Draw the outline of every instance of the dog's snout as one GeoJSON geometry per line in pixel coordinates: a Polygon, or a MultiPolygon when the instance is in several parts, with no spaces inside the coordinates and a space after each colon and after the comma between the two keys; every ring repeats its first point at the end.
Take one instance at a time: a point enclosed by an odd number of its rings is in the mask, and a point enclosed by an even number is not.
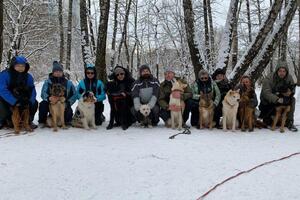
{"type": "Polygon", "coordinates": [[[241,99],[237,99],[238,103],[240,100],[241,99]]]}

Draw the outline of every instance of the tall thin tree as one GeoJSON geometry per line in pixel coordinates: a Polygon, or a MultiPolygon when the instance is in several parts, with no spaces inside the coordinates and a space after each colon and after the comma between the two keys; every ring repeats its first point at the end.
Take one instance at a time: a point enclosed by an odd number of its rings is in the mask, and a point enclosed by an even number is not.
{"type": "Polygon", "coordinates": [[[86,0],[80,0],[80,18],[81,36],[81,40],[82,54],[84,66],[87,64],[92,62],[91,59],[91,51],[89,38],[88,21],[87,15],[88,11],[87,7],[86,0]]]}
{"type": "Polygon", "coordinates": [[[69,70],[70,70],[71,58],[72,42],[72,26],[73,10],[73,0],[69,0],[69,4],[68,17],[68,22],[67,39],[67,48],[66,65],[66,69],[69,70]]]}
{"type": "Polygon", "coordinates": [[[236,21],[237,14],[239,2],[239,0],[231,0],[227,16],[225,27],[223,31],[222,37],[221,40],[221,45],[220,43],[221,48],[219,49],[217,65],[217,68],[226,69],[227,69],[231,49],[232,45],[232,40],[233,26],[236,21]]]}
{"type": "Polygon", "coordinates": [[[0,65],[2,61],[3,49],[3,8],[4,10],[3,5],[3,1],[1,1],[0,4],[0,65]]]}
{"type": "Polygon", "coordinates": [[[97,77],[105,82],[107,81],[106,61],[106,47],[107,33],[109,14],[110,4],[110,0],[100,0],[100,20],[99,27],[97,44],[96,59],[96,63],[95,63],[97,71],[97,77]]]}
{"type": "Polygon", "coordinates": [[[65,42],[64,39],[64,34],[63,17],[63,4],[62,0],[59,0],[58,3],[58,7],[59,27],[60,43],[60,62],[63,63],[64,63],[64,50],[65,52],[64,45],[65,45],[64,42],[65,42]]]}
{"type": "Polygon", "coordinates": [[[193,10],[192,1],[190,0],[183,0],[184,20],[185,27],[186,33],[187,41],[189,48],[192,62],[194,69],[195,77],[197,77],[198,73],[203,67],[201,63],[200,53],[198,47],[198,45],[195,40],[195,33],[194,18],[194,14],[193,10]]]}

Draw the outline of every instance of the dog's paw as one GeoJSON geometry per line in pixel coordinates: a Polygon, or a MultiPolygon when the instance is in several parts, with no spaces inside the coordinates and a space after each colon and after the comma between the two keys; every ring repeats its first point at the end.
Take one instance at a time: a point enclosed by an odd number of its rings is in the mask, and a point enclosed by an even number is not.
{"type": "Polygon", "coordinates": [[[53,130],[54,132],[58,132],[58,128],[54,128],[53,130]]]}
{"type": "Polygon", "coordinates": [[[153,126],[152,125],[148,125],[148,128],[153,128],[153,126]]]}

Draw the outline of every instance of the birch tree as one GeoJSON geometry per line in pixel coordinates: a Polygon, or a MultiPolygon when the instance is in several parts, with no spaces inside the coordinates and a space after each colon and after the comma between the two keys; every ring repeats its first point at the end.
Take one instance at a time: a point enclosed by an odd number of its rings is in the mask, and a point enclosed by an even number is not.
{"type": "Polygon", "coordinates": [[[278,0],[276,1],[275,1],[270,9],[269,13],[263,24],[260,28],[256,37],[249,47],[246,52],[238,62],[229,76],[229,80],[230,79],[235,83],[237,83],[240,77],[243,75],[250,65],[255,57],[256,57],[259,51],[262,47],[266,38],[267,38],[268,34],[272,29],[275,21],[282,6],[283,0],[278,0]]]}
{"type": "Polygon", "coordinates": [[[82,56],[84,65],[85,67],[88,63],[92,63],[92,59],[90,43],[89,38],[88,19],[87,14],[88,16],[88,11],[87,7],[86,0],[80,0],[80,20],[81,34],[81,38],[82,56]]]}
{"type": "Polygon", "coordinates": [[[295,15],[297,8],[297,1],[299,0],[289,0],[289,2],[282,17],[278,22],[272,33],[270,33],[266,42],[256,58],[253,62],[253,66],[246,71],[246,74],[250,76],[254,82],[259,78],[269,62],[274,52],[274,50],[279,44],[278,42],[280,37],[281,38],[287,32],[292,20],[295,15]]]}
{"type": "Polygon", "coordinates": [[[222,35],[220,47],[218,55],[218,59],[217,68],[227,69],[231,49],[232,45],[232,38],[233,26],[236,21],[237,14],[239,2],[239,0],[231,0],[226,21],[225,27],[222,35]]]}

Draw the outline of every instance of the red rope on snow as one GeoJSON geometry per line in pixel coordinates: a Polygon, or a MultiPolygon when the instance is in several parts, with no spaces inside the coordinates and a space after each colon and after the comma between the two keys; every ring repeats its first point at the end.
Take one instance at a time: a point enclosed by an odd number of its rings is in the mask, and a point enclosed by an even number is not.
{"type": "Polygon", "coordinates": [[[198,200],[202,200],[209,194],[213,191],[215,190],[222,185],[231,180],[238,177],[239,176],[243,174],[249,173],[250,172],[256,169],[272,163],[284,160],[292,157],[298,155],[300,155],[300,152],[296,152],[296,153],[291,154],[287,156],[277,159],[265,162],[252,168],[248,170],[242,171],[228,178],[217,184],[197,199],[198,200]]]}

